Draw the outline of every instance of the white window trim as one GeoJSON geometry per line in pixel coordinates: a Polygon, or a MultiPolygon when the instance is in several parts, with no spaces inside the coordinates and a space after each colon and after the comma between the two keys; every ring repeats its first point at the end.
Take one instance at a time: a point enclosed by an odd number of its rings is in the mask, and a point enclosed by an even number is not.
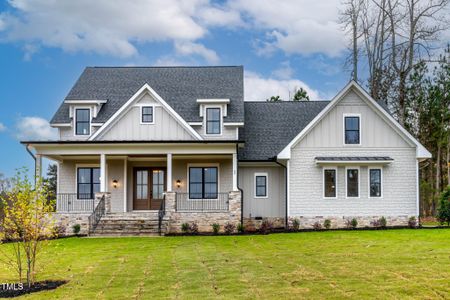
{"type": "Polygon", "coordinates": [[[216,137],[224,135],[223,134],[223,110],[222,106],[212,105],[205,105],[204,108],[204,123],[203,121],[204,127],[204,135],[207,136],[216,136],[216,137]],[[220,127],[220,133],[218,134],[208,134],[207,131],[207,109],[209,108],[215,108],[219,109],[220,115],[220,119],[219,117],[220,124],[219,129],[220,127]]]}
{"type": "Polygon", "coordinates": [[[154,125],[155,123],[155,105],[151,104],[147,104],[149,105],[141,105],[139,106],[140,114],[140,124],[143,125],[154,125]],[[143,122],[143,117],[142,119],[143,113],[143,108],[146,107],[151,107],[152,109],[152,122],[143,122]]]}
{"type": "Polygon", "coordinates": [[[368,198],[381,199],[383,198],[384,191],[383,174],[383,167],[379,166],[375,167],[375,166],[373,167],[369,167],[368,170],[368,198]],[[381,188],[381,192],[380,196],[371,196],[370,193],[370,170],[380,170],[380,178],[381,188]]]}
{"type": "MultiPolygon", "coordinates": [[[[190,183],[189,178],[189,171],[190,167],[204,167],[202,168],[209,167],[216,167],[217,169],[217,193],[219,194],[220,192],[220,164],[218,163],[188,163],[187,166],[187,174],[186,178],[187,178],[186,184],[187,200],[192,201],[198,201],[202,199],[190,199],[189,196],[190,195],[189,190],[190,183]]],[[[219,201],[219,196],[218,197],[217,201],[218,199],[219,201]]],[[[213,200],[217,200],[215,199],[210,199],[213,200]]]]}
{"type": "Polygon", "coordinates": [[[92,134],[92,122],[93,114],[92,107],[88,106],[76,106],[78,107],[74,107],[74,113],[73,117],[74,121],[73,128],[73,132],[75,137],[90,137],[92,134]],[[85,135],[80,135],[76,134],[77,120],[76,122],[77,110],[81,110],[82,109],[88,109],[89,111],[89,134],[85,135]]]}
{"type": "Polygon", "coordinates": [[[258,173],[254,173],[254,198],[259,199],[266,199],[268,198],[269,190],[269,182],[268,173],[264,172],[256,172],[258,173]],[[266,177],[266,195],[264,196],[257,196],[256,187],[256,177],[258,176],[262,176],[266,177]]]}
{"type": "Polygon", "coordinates": [[[333,167],[323,167],[322,170],[323,195],[323,199],[337,199],[338,197],[338,168],[335,166],[331,166],[333,167]],[[335,197],[329,197],[325,196],[325,171],[328,170],[334,170],[335,172],[335,197]]]}
{"type": "Polygon", "coordinates": [[[361,196],[361,191],[360,186],[361,188],[361,180],[360,182],[361,175],[360,168],[359,166],[357,167],[346,167],[345,170],[345,195],[346,199],[359,199],[361,196]],[[348,170],[358,170],[358,196],[356,197],[352,196],[348,196],[348,186],[347,184],[348,170]]]}
{"type": "Polygon", "coordinates": [[[362,121],[361,114],[355,113],[344,113],[343,116],[343,131],[342,129],[343,135],[343,145],[347,147],[357,146],[361,146],[362,144],[362,121]],[[347,117],[358,117],[359,119],[359,144],[346,144],[345,141],[345,130],[346,132],[345,123],[345,118],[347,117]]]}
{"type": "MultiPolygon", "coordinates": [[[[76,194],[77,196],[77,200],[79,200],[81,199],[78,199],[78,169],[81,168],[100,168],[100,164],[76,164],[75,167],[75,179],[74,194],[76,194]]],[[[106,177],[108,178],[107,175],[106,177]]]]}

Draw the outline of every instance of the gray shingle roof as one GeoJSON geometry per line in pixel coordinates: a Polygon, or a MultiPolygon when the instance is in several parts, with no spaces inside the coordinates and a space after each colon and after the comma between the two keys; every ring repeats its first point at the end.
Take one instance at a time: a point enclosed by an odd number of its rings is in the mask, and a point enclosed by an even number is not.
{"type": "MultiPolygon", "coordinates": [[[[231,100],[228,106],[228,116],[224,118],[224,122],[244,122],[243,85],[243,66],[225,66],[223,67],[87,67],[81,75],[65,99],[70,100],[109,100],[102,108],[94,122],[105,122],[130,98],[147,82],[176,112],[188,122],[200,122],[197,99],[214,98],[226,98],[231,100]]],[[[69,123],[69,105],[63,103],[53,117],[50,123],[69,123]]]]}
{"type": "Polygon", "coordinates": [[[278,154],[301,130],[307,126],[317,114],[325,108],[329,101],[306,101],[304,102],[244,102],[245,112],[245,127],[240,129],[240,139],[245,140],[245,147],[239,151],[239,160],[267,160],[272,158],[278,154]]]}

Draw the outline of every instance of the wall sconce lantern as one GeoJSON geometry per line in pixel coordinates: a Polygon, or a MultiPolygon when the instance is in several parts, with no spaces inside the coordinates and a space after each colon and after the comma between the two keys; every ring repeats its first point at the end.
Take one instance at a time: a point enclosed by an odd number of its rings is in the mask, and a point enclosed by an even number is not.
{"type": "Polygon", "coordinates": [[[118,181],[117,180],[113,180],[112,183],[114,188],[117,188],[118,185],[118,181]]]}
{"type": "Polygon", "coordinates": [[[178,179],[176,182],[177,188],[180,188],[181,186],[181,181],[178,179]]]}

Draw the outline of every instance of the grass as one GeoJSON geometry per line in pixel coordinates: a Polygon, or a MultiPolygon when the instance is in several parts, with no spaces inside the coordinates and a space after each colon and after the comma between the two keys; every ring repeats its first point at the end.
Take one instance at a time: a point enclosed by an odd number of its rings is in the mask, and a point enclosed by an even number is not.
{"type": "MultiPolygon", "coordinates": [[[[450,299],[450,229],[420,230],[404,230],[379,231],[337,231],[244,236],[138,238],[70,238],[51,241],[40,261],[42,269],[38,279],[65,279],[71,282],[53,291],[42,292],[22,297],[29,299],[161,299],[297,299],[301,298],[318,299],[384,299],[388,298],[433,299],[450,299]]],[[[15,275],[0,265],[0,282],[15,282],[15,275]]]]}

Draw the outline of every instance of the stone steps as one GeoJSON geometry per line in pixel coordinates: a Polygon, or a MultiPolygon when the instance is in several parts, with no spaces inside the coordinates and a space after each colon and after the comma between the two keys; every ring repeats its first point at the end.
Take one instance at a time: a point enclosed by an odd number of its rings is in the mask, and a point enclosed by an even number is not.
{"type": "MultiPolygon", "coordinates": [[[[100,220],[91,236],[148,236],[159,235],[159,231],[158,227],[159,223],[157,212],[146,212],[144,213],[113,213],[103,216],[100,220]]],[[[161,231],[164,234],[168,225],[168,219],[166,218],[162,220],[161,231]]]]}

